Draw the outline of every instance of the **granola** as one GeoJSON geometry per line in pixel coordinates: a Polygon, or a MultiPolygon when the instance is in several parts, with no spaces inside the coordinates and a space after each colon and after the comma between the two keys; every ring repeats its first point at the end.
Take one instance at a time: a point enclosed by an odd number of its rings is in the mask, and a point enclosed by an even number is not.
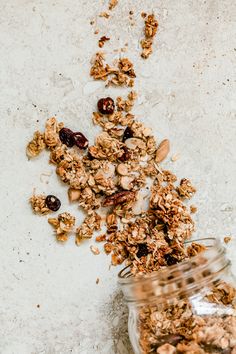
{"type": "Polygon", "coordinates": [[[70,214],[71,213],[65,212],[60,214],[59,214],[57,218],[50,218],[48,219],[48,223],[52,225],[55,229],[56,233],[56,237],[58,241],[63,242],[67,241],[69,234],[72,230],[75,224],[75,217],[70,214]]]}
{"type": "Polygon", "coordinates": [[[30,203],[32,208],[34,212],[38,214],[45,215],[51,213],[51,211],[47,206],[45,201],[46,199],[46,195],[40,194],[42,195],[36,195],[34,194],[30,199],[30,203]]]}
{"type": "Polygon", "coordinates": [[[28,144],[26,149],[26,153],[29,158],[35,157],[39,155],[45,148],[46,146],[44,138],[44,134],[43,134],[38,131],[36,131],[33,136],[33,138],[28,144]]]}
{"type": "Polygon", "coordinates": [[[142,17],[145,18],[145,27],[144,31],[145,35],[145,38],[140,41],[140,42],[142,49],[141,57],[145,59],[147,59],[153,51],[152,48],[153,43],[153,39],[157,32],[158,26],[158,22],[155,17],[154,14],[151,14],[147,16],[146,14],[142,14],[142,17]]]}

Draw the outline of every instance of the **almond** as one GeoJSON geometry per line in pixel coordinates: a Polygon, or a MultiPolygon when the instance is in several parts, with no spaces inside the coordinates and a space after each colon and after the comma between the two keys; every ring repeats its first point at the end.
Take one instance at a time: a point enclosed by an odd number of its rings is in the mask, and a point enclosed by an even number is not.
{"type": "Polygon", "coordinates": [[[72,202],[78,200],[80,196],[81,193],[80,190],[75,189],[71,188],[68,191],[69,200],[72,202]]]}
{"type": "Polygon", "coordinates": [[[170,146],[169,141],[168,139],[164,139],[157,148],[156,153],[155,161],[158,163],[162,162],[167,156],[170,150],[170,146]]]}
{"type": "Polygon", "coordinates": [[[126,164],[122,163],[118,165],[116,169],[118,174],[122,176],[128,175],[129,171],[128,170],[128,166],[126,164]]]}

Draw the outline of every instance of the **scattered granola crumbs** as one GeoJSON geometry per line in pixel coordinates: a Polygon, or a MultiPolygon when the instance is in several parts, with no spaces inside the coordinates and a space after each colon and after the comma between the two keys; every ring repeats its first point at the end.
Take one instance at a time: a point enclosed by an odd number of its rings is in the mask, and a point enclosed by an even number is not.
{"type": "Polygon", "coordinates": [[[43,134],[38,131],[36,131],[33,136],[33,138],[28,144],[26,149],[26,153],[29,158],[35,157],[37,156],[45,149],[46,145],[44,139],[44,134],[43,134]]]}
{"type": "Polygon", "coordinates": [[[118,0],[110,0],[109,3],[109,10],[113,10],[117,5],[118,4],[118,0]]]}
{"type": "Polygon", "coordinates": [[[102,17],[108,19],[110,16],[110,14],[106,12],[103,12],[99,14],[99,17],[102,17]]]}
{"type": "Polygon", "coordinates": [[[180,181],[180,185],[177,189],[177,190],[179,194],[182,198],[186,198],[188,199],[192,197],[192,196],[196,191],[195,187],[194,187],[188,179],[184,178],[180,181]]]}
{"type": "Polygon", "coordinates": [[[194,214],[195,213],[197,212],[197,207],[195,205],[191,205],[190,208],[190,212],[194,214]]]}
{"type": "Polygon", "coordinates": [[[103,36],[99,39],[98,44],[98,46],[101,48],[104,46],[105,42],[110,40],[110,38],[105,36],[103,36]]]}
{"type": "Polygon", "coordinates": [[[224,241],[227,245],[232,239],[232,237],[230,236],[226,236],[224,237],[224,241]]]}
{"type": "Polygon", "coordinates": [[[58,241],[63,242],[67,241],[68,237],[68,235],[72,230],[75,224],[75,217],[70,214],[71,213],[65,212],[60,214],[59,214],[57,218],[49,218],[48,221],[56,230],[56,237],[58,241]]]}
{"type": "Polygon", "coordinates": [[[145,35],[145,38],[140,41],[142,49],[141,57],[142,57],[145,59],[147,59],[150,55],[152,52],[153,39],[156,34],[158,27],[158,22],[155,18],[154,14],[148,15],[148,17],[145,13],[141,13],[142,17],[145,18],[145,27],[144,31],[145,35]]]}
{"type": "Polygon", "coordinates": [[[91,245],[90,248],[91,252],[95,255],[99,255],[100,253],[99,249],[95,246],[91,245]]]}
{"type": "Polygon", "coordinates": [[[33,195],[30,199],[31,206],[34,212],[38,214],[44,215],[48,214],[52,212],[47,206],[45,200],[46,202],[46,195],[33,195]]]}

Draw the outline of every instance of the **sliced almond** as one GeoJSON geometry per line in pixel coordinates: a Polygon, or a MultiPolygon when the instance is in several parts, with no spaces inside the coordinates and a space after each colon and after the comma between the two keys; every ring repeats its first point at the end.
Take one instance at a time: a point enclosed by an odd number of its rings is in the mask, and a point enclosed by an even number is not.
{"type": "Polygon", "coordinates": [[[126,140],[125,143],[128,148],[132,150],[136,149],[137,147],[141,149],[145,149],[146,147],[146,146],[143,140],[138,138],[130,138],[126,140]]]}
{"type": "Polygon", "coordinates": [[[123,176],[124,176],[128,175],[129,171],[128,170],[128,166],[126,164],[122,163],[118,165],[117,168],[117,173],[123,176]]]}
{"type": "Polygon", "coordinates": [[[68,191],[68,195],[69,199],[71,202],[75,201],[79,199],[81,193],[80,190],[75,189],[71,188],[68,191]]]}
{"type": "Polygon", "coordinates": [[[156,153],[155,161],[158,163],[162,162],[167,156],[170,150],[170,146],[169,141],[168,139],[164,139],[157,148],[156,153]]]}
{"type": "Polygon", "coordinates": [[[90,248],[91,252],[95,255],[99,255],[100,253],[99,249],[95,246],[91,245],[90,248]]]}
{"type": "Polygon", "coordinates": [[[131,188],[131,183],[133,182],[134,178],[129,176],[122,176],[120,180],[120,186],[125,190],[130,190],[131,188]]]}

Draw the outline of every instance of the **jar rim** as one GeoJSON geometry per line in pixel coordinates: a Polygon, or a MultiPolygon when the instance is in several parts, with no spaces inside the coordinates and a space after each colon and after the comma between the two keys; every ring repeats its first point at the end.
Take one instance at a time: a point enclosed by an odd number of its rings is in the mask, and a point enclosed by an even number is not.
{"type": "Polygon", "coordinates": [[[165,271],[171,272],[174,270],[179,270],[184,269],[185,266],[193,262],[198,260],[204,253],[208,251],[208,249],[213,247],[216,251],[216,253],[220,254],[224,252],[224,248],[221,243],[219,239],[212,237],[206,237],[208,238],[203,238],[191,240],[188,240],[184,242],[185,245],[190,244],[196,242],[207,242],[211,243],[212,241],[212,244],[206,245],[206,250],[195,256],[191,257],[191,259],[187,259],[175,264],[168,266],[162,268],[156,271],[151,272],[151,273],[134,276],[132,274],[129,270],[130,266],[129,265],[123,268],[118,274],[118,282],[121,284],[126,284],[130,282],[130,281],[134,282],[138,282],[145,279],[149,279],[160,278],[161,274],[163,274],[167,272],[165,271]]]}
{"type": "Polygon", "coordinates": [[[121,286],[125,297],[128,303],[151,301],[157,297],[168,297],[175,296],[183,291],[192,292],[213,281],[218,277],[221,272],[228,268],[230,264],[229,260],[225,257],[225,249],[219,239],[212,237],[186,241],[186,245],[196,242],[204,244],[206,250],[193,257],[187,259],[177,264],[162,268],[155,272],[135,276],[131,273],[128,266],[121,270],[118,275],[118,282],[121,286]],[[184,287],[180,284],[184,284],[184,287]]]}

